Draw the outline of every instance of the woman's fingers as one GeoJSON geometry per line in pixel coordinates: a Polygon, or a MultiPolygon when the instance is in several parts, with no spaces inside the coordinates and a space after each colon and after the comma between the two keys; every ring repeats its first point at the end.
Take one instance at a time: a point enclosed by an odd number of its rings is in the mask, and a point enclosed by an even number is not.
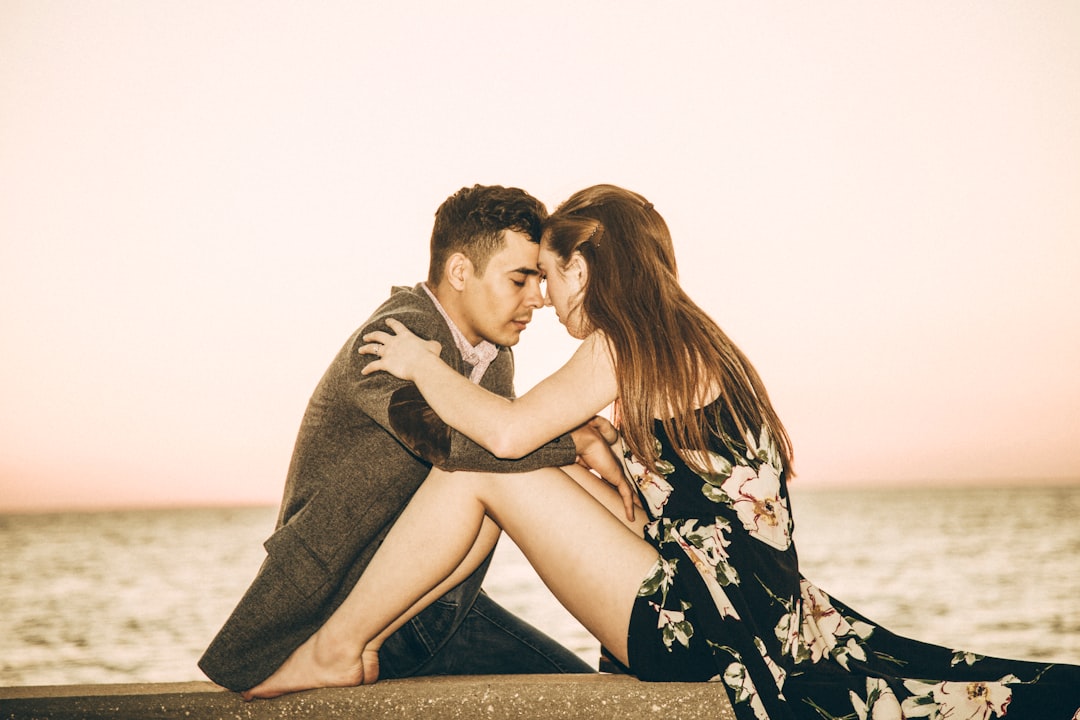
{"type": "Polygon", "coordinates": [[[373,331],[366,334],[361,338],[367,343],[374,343],[383,344],[385,343],[395,336],[383,331],[373,331]]]}

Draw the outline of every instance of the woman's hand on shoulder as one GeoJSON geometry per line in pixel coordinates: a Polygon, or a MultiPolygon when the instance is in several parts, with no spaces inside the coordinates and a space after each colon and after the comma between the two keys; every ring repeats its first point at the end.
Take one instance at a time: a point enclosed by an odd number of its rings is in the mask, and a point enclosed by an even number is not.
{"type": "Polygon", "coordinates": [[[360,354],[375,355],[376,359],[365,366],[360,372],[365,375],[380,371],[385,371],[400,379],[414,381],[424,364],[440,357],[441,343],[434,340],[424,340],[410,331],[404,324],[394,318],[387,318],[386,323],[390,331],[374,331],[363,335],[364,344],[357,349],[360,354]]]}

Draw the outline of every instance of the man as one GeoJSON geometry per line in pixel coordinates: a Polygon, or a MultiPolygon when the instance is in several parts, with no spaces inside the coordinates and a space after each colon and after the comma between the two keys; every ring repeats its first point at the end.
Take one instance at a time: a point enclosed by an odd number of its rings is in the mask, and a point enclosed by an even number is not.
{"type": "MultiPolygon", "coordinates": [[[[500,460],[445,424],[429,408],[415,387],[386,373],[360,374],[369,357],[358,354],[364,333],[385,328],[385,318],[395,317],[423,338],[440,341],[443,360],[486,388],[508,397],[513,397],[513,359],[511,349],[543,300],[537,263],[541,225],[547,214],[542,203],[519,189],[480,185],[458,191],[438,208],[433,229],[428,281],[411,288],[394,288],[389,299],[349,338],[318,384],[302,421],[287,478],[277,529],[265,544],[268,555],[251,586],[198,663],[210,679],[236,692],[250,689],[271,675],[299,645],[315,632],[346,597],[394,521],[433,465],[449,470],[518,472],[573,463],[580,453],[587,464],[602,466],[609,446],[589,426],[563,436],[519,460],[500,460]]],[[[565,648],[497,605],[480,590],[490,556],[472,576],[420,613],[386,640],[379,655],[382,678],[443,674],[590,672],[591,668],[565,648]]]]}

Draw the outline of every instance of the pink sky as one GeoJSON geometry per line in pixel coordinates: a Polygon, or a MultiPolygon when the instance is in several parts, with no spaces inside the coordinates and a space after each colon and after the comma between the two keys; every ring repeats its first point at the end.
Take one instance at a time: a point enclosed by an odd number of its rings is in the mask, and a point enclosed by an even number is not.
{"type": "MultiPolygon", "coordinates": [[[[794,438],[800,481],[809,487],[865,482],[1078,481],[1080,468],[1080,9],[1076,2],[1002,2],[769,4],[692,2],[662,9],[654,3],[400,3],[377,9],[366,3],[193,2],[8,2],[0,12],[0,510],[278,501],[300,415],[319,376],[342,342],[393,286],[423,278],[432,212],[448,193],[476,182],[524,186],[552,207],[584,185],[611,181],[647,194],[673,227],[684,283],[753,358],[794,438]]],[[[518,350],[519,390],[525,390],[573,349],[550,312],[539,313],[518,350]]]]}

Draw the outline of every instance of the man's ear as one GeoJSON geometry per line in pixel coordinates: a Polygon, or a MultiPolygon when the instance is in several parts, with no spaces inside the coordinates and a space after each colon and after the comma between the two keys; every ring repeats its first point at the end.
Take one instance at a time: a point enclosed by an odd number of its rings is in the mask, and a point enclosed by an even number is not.
{"type": "Polygon", "coordinates": [[[472,262],[462,253],[455,253],[447,259],[444,269],[444,277],[449,284],[457,291],[463,291],[466,279],[472,274],[473,270],[472,262]]]}

